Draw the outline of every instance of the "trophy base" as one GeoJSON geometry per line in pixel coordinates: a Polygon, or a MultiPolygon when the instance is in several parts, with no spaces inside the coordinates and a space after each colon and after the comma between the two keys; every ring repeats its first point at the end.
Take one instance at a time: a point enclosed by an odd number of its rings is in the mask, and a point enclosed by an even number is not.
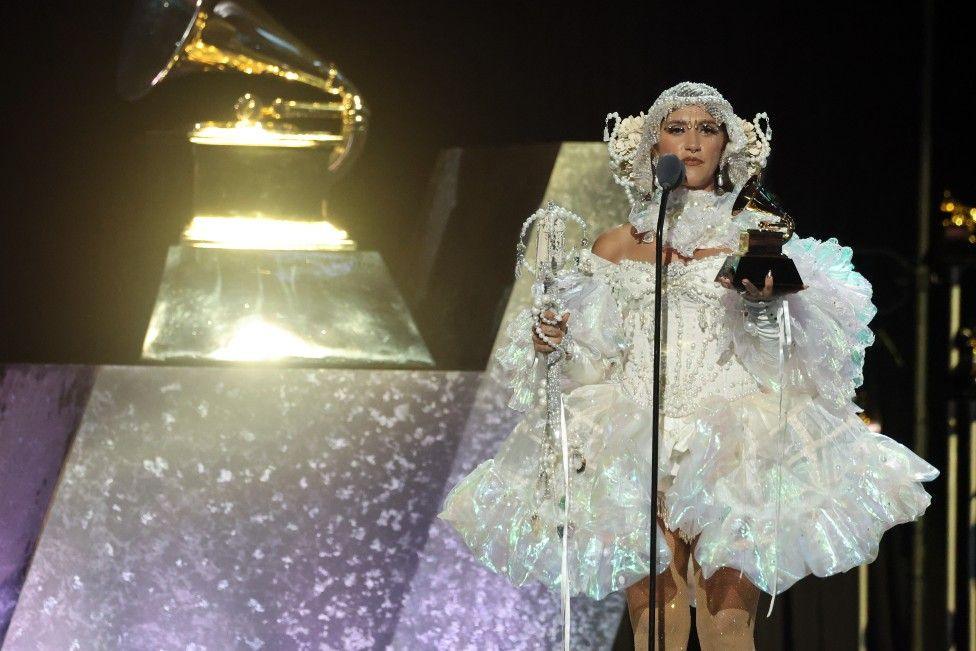
{"type": "Polygon", "coordinates": [[[264,362],[352,368],[431,368],[434,363],[405,304],[378,253],[367,251],[278,251],[205,248],[183,245],[170,248],[157,301],[149,324],[142,353],[143,359],[165,362],[264,362]]]}
{"type": "Polygon", "coordinates": [[[737,289],[744,289],[743,279],[747,279],[756,287],[760,289],[764,286],[767,273],[772,272],[773,280],[773,294],[778,295],[794,293],[803,289],[804,284],[794,263],[787,255],[780,254],[758,254],[734,255],[728,257],[716,277],[716,281],[723,277],[731,278],[733,286],[737,289]]]}

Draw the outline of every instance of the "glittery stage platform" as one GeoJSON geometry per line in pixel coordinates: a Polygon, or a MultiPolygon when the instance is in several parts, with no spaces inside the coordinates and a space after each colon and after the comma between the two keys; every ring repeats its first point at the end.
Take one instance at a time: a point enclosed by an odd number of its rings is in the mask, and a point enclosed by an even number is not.
{"type": "MultiPolygon", "coordinates": [[[[457,538],[435,518],[447,488],[479,460],[491,455],[512,426],[504,394],[484,373],[300,369],[116,367],[7,367],[3,376],[5,419],[0,422],[0,449],[13,460],[0,480],[2,496],[17,486],[30,493],[54,484],[67,443],[74,437],[3,646],[6,651],[26,649],[367,649],[554,648],[561,636],[558,600],[541,586],[518,590],[474,561],[457,538]],[[47,478],[40,477],[37,464],[46,451],[47,478]],[[30,420],[12,418],[15,413],[41,414],[30,420]]],[[[621,617],[621,598],[574,606],[574,648],[609,648],[621,617]]],[[[0,531],[4,549],[20,546],[37,534],[47,501],[24,494],[15,527],[0,531]]],[[[0,578],[11,612],[28,558],[17,557],[0,578]]]]}

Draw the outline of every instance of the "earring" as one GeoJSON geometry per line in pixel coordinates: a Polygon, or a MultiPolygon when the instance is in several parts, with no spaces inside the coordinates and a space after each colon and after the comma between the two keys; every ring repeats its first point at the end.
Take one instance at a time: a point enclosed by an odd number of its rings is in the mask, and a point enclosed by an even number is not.
{"type": "Polygon", "coordinates": [[[635,182],[637,191],[642,195],[652,195],[657,190],[656,183],[656,177],[655,158],[651,158],[647,163],[646,167],[642,166],[636,169],[637,173],[633,177],[635,182]]]}
{"type": "Polygon", "coordinates": [[[727,160],[724,164],[719,167],[716,176],[716,187],[720,189],[724,193],[732,190],[735,187],[731,181],[729,170],[730,164],[727,160]]]}

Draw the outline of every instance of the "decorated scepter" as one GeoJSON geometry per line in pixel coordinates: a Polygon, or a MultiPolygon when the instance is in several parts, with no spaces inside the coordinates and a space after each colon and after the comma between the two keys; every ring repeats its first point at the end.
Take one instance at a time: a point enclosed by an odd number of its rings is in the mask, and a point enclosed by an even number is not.
{"type": "Polygon", "coordinates": [[[536,353],[545,359],[545,372],[544,383],[539,392],[539,404],[544,407],[546,415],[535,495],[537,507],[554,499],[553,483],[557,469],[557,443],[561,446],[561,462],[563,479],[562,524],[556,528],[562,542],[561,590],[564,625],[564,649],[569,650],[570,624],[568,558],[569,518],[569,478],[571,465],[578,473],[585,469],[585,460],[578,446],[571,446],[568,440],[561,389],[563,377],[563,364],[568,355],[567,348],[568,340],[565,336],[559,344],[544,333],[542,325],[558,326],[566,306],[559,290],[559,278],[578,272],[580,251],[587,246],[585,221],[578,215],[550,201],[545,207],[537,211],[524,222],[517,247],[515,278],[520,277],[523,267],[536,277],[532,286],[534,323],[533,332],[553,350],[548,353],[536,353]],[[581,235],[579,248],[566,250],[566,227],[569,222],[576,222],[580,228],[581,235]],[[526,258],[526,235],[534,222],[536,226],[536,254],[534,267],[526,258]]]}

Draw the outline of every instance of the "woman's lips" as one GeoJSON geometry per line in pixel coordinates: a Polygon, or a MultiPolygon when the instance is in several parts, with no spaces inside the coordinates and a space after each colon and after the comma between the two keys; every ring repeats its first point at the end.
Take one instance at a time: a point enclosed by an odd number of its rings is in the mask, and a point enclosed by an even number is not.
{"type": "Polygon", "coordinates": [[[683,159],[684,165],[693,166],[697,166],[703,164],[703,160],[692,157],[683,159]]]}

